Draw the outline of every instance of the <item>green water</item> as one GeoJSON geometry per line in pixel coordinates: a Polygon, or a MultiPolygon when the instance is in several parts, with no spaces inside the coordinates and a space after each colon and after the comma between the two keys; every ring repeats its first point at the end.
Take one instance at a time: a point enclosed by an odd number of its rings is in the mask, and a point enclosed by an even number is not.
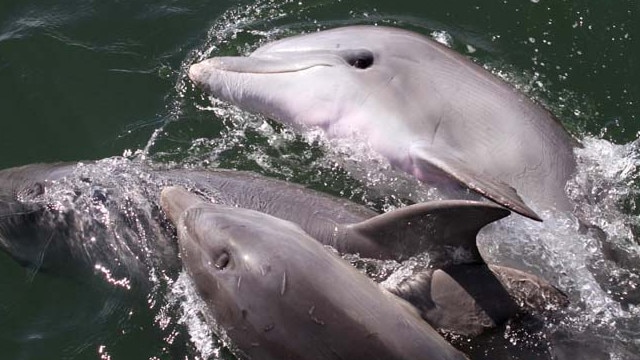
{"type": "MultiPolygon", "coordinates": [[[[212,112],[200,110],[210,103],[185,79],[184,68],[215,44],[212,53],[245,53],[261,41],[294,33],[351,24],[373,23],[397,26],[430,35],[434,31],[449,34],[451,47],[500,74],[551,109],[579,140],[588,134],[622,145],[636,139],[640,130],[640,2],[588,0],[576,1],[391,1],[218,1],[178,0],[148,1],[29,1],[3,0],[0,6],[0,168],[39,162],[71,161],[105,158],[144,148],[155,161],[214,162],[222,166],[248,168],[323,188],[325,179],[305,170],[305,158],[284,165],[261,137],[247,132],[242,139],[247,149],[224,152],[215,158],[209,155],[217,145],[233,146],[232,122],[216,120],[212,112]],[[271,158],[272,168],[261,166],[255,155],[271,158]],[[200,146],[194,139],[220,139],[200,146]],[[153,133],[162,128],[156,140],[153,133]]],[[[127,294],[45,274],[32,274],[0,253],[0,359],[99,359],[196,358],[198,354],[184,325],[158,312],[177,309],[155,305],[162,297],[162,289],[142,299],[127,294]]],[[[291,142],[288,151],[308,150],[305,145],[291,142]]],[[[329,184],[326,190],[340,193],[340,184],[329,184]]]]}

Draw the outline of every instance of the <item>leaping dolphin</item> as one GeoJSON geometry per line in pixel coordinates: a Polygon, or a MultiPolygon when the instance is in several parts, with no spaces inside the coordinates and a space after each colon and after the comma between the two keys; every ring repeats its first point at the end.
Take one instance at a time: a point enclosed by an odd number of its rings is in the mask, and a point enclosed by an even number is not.
{"type": "Polygon", "coordinates": [[[407,359],[468,359],[465,355],[454,348],[423,320],[409,304],[387,292],[335,254],[329,251],[295,224],[254,210],[216,205],[200,201],[193,204],[183,201],[184,193],[178,188],[170,187],[163,190],[161,200],[163,208],[177,229],[183,264],[219,326],[223,328],[243,359],[407,359]]]}
{"type": "Polygon", "coordinates": [[[399,29],[369,26],[352,26],[291,37],[264,45],[247,57],[216,57],[191,65],[188,76],[208,93],[250,111],[254,111],[298,128],[318,127],[324,130],[328,137],[363,140],[395,166],[426,182],[439,183],[457,183],[536,221],[541,219],[527,204],[540,209],[557,208],[567,210],[571,206],[563,188],[576,166],[573,151],[575,142],[558,121],[549,112],[503,81],[459,54],[421,35],[399,29]]]}

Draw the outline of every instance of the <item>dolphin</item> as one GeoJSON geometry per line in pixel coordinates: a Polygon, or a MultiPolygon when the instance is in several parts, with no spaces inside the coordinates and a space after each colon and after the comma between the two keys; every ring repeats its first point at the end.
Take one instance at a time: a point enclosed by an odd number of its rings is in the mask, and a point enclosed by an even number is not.
{"type": "Polygon", "coordinates": [[[159,206],[158,194],[164,186],[182,186],[193,192],[171,197],[186,203],[204,201],[256,210],[295,223],[320,243],[334,247],[341,253],[355,253],[369,258],[401,260],[428,251],[432,268],[397,284],[387,286],[388,290],[416,306],[425,320],[436,327],[463,334],[473,335],[500,324],[523,311],[536,313],[563,302],[564,295],[543,280],[516,270],[484,263],[476,244],[476,234],[484,226],[508,215],[509,211],[492,203],[463,200],[446,200],[412,205],[381,214],[354,202],[310,189],[300,185],[243,171],[216,169],[162,169],[117,157],[91,162],[25,165],[0,171],[0,248],[22,264],[34,269],[86,278],[85,274],[95,273],[112,284],[128,288],[149,286],[150,273],[171,273],[180,268],[173,226],[167,223],[159,206]],[[528,306],[512,306],[511,300],[528,306]]]}
{"type": "Polygon", "coordinates": [[[201,201],[185,201],[185,193],[181,188],[169,187],[162,190],[161,203],[170,220],[176,225],[183,264],[218,325],[232,342],[237,354],[244,359],[386,359],[468,359],[465,355],[454,348],[420,317],[408,303],[390,294],[335,254],[329,251],[295,224],[254,210],[217,205],[201,201]]]}
{"type": "Polygon", "coordinates": [[[128,289],[149,286],[150,271],[155,269],[161,271],[180,267],[176,246],[172,240],[173,227],[159,219],[160,209],[146,191],[160,191],[144,180],[146,172],[131,166],[129,161],[118,159],[106,159],[93,163],[67,163],[35,164],[0,170],[0,249],[21,264],[33,270],[68,276],[83,281],[90,279],[86,274],[94,274],[115,286],[128,289]]]}
{"type": "MultiPolygon", "coordinates": [[[[357,234],[340,240],[354,240],[348,250],[367,252],[372,245],[376,251],[368,253],[379,259],[385,259],[389,251],[381,250],[388,247],[404,250],[411,254],[426,252],[430,255],[430,268],[408,277],[396,284],[385,284],[386,290],[409,302],[418,310],[423,319],[436,328],[463,335],[476,336],[524,313],[532,314],[551,313],[568,305],[567,296],[547,282],[531,274],[507,267],[486,264],[477,248],[476,237],[479,230],[487,224],[509,214],[508,210],[490,203],[459,200],[420,203],[421,211],[406,217],[402,210],[413,211],[410,206],[371,218],[358,224],[346,225],[345,228],[358,228],[357,234]],[[406,241],[397,235],[396,230],[412,241],[406,241]],[[390,246],[395,243],[406,245],[390,246]],[[418,234],[410,234],[415,230],[418,234]]],[[[187,209],[207,203],[207,200],[183,188],[173,186],[163,190],[161,198],[162,207],[173,222],[187,209]]],[[[324,245],[336,244],[332,241],[327,242],[326,237],[312,238],[324,245]]],[[[397,256],[396,260],[407,257],[397,256]]]]}
{"type": "Polygon", "coordinates": [[[33,164],[0,171],[0,247],[17,261],[33,268],[66,273],[75,271],[73,266],[118,268],[124,277],[146,278],[149,269],[159,264],[175,263],[176,254],[171,244],[172,230],[162,222],[158,205],[158,195],[162,186],[181,185],[196,192],[212,202],[257,210],[295,223],[323,244],[332,246],[342,253],[356,253],[367,258],[403,260],[428,250],[441,259],[440,266],[448,262],[447,250],[452,246],[459,246],[476,257],[475,235],[480,228],[507,215],[508,211],[490,203],[462,200],[453,200],[416,204],[381,214],[354,202],[307,188],[301,185],[270,178],[249,172],[219,169],[157,169],[120,158],[109,158],[94,162],[33,164]],[[433,242],[434,238],[442,239],[439,243],[433,242]]]}
{"type": "Polygon", "coordinates": [[[511,86],[458,53],[419,34],[399,29],[373,26],[351,26],[295,36],[263,45],[246,57],[216,57],[191,65],[188,75],[193,82],[210,94],[246,110],[256,112],[299,129],[320,128],[331,138],[365,142],[394,166],[411,174],[422,181],[438,185],[458,184],[531,219],[541,220],[529,204],[541,210],[551,209],[572,210],[564,188],[576,165],[573,149],[577,144],[552,114],[511,86]]]}
{"type": "Polygon", "coordinates": [[[332,246],[342,253],[356,253],[367,258],[403,260],[428,250],[434,254],[441,254],[441,265],[446,264],[448,247],[459,246],[476,256],[475,235],[480,228],[507,215],[508,211],[490,203],[456,200],[416,204],[382,214],[356,203],[295,184],[248,172],[218,169],[157,169],[120,158],[109,158],[94,162],[33,164],[0,171],[0,248],[20,263],[38,269],[67,273],[75,271],[73,267],[79,264],[83,267],[118,268],[123,277],[145,279],[150,268],[167,263],[175,263],[176,254],[171,244],[172,230],[162,222],[158,205],[158,195],[162,186],[181,185],[196,192],[212,202],[257,210],[295,223],[323,244],[332,246]],[[434,237],[441,239],[440,243],[433,242],[434,237]]]}

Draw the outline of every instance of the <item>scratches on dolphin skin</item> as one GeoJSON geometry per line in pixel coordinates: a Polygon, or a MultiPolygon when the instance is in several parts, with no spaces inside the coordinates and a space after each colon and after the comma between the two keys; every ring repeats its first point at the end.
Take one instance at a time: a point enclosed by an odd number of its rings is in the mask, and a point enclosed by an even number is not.
{"type": "Polygon", "coordinates": [[[37,212],[37,210],[30,210],[26,211],[22,211],[9,213],[5,215],[0,216],[0,220],[1,220],[15,216],[26,215],[36,214],[37,212]]]}
{"type": "Polygon", "coordinates": [[[378,337],[378,332],[369,332],[366,336],[367,339],[376,338],[378,337]]]}
{"type": "Polygon", "coordinates": [[[325,326],[325,322],[314,316],[315,307],[316,306],[312,305],[309,310],[308,313],[309,316],[312,321],[317,324],[321,326],[325,326]]]}
{"type": "Polygon", "coordinates": [[[31,282],[35,279],[36,274],[39,272],[42,267],[43,263],[44,265],[44,260],[45,254],[49,246],[50,245],[54,235],[53,231],[47,239],[43,247],[38,256],[38,258],[35,264],[34,263],[34,267],[30,272],[28,277],[31,282]]]}
{"type": "Polygon", "coordinates": [[[364,96],[360,102],[360,105],[365,106],[370,97],[374,94],[378,94],[378,92],[382,90],[384,91],[392,82],[397,76],[397,74],[392,74],[392,75],[388,77],[385,81],[381,81],[378,86],[368,91],[365,96],[364,96]]]}
{"type": "Polygon", "coordinates": [[[237,289],[240,290],[242,280],[242,276],[239,276],[237,282],[237,289]]]}
{"type": "Polygon", "coordinates": [[[392,74],[394,75],[391,75],[385,83],[385,86],[389,86],[393,80],[397,77],[397,74],[392,74]]]}
{"type": "Polygon", "coordinates": [[[286,271],[285,272],[284,270],[281,284],[280,295],[283,296],[284,296],[286,289],[287,284],[287,280],[286,271]]]}
{"type": "Polygon", "coordinates": [[[267,325],[263,328],[264,333],[265,332],[268,332],[274,329],[275,327],[276,326],[272,323],[267,325]]]}
{"type": "Polygon", "coordinates": [[[331,347],[330,349],[329,349],[332,355],[337,359],[342,360],[347,360],[339,354],[337,350],[331,347]]]}
{"type": "Polygon", "coordinates": [[[442,121],[442,117],[440,117],[435,125],[433,133],[431,137],[431,145],[433,145],[435,141],[436,137],[437,134],[441,124],[443,120],[442,121]]]}
{"type": "Polygon", "coordinates": [[[229,83],[230,81],[228,77],[225,77],[223,81],[224,86],[227,93],[228,94],[230,94],[230,98],[231,102],[235,102],[235,100],[233,97],[234,92],[232,90],[234,87],[229,83]]]}
{"type": "Polygon", "coordinates": [[[260,272],[262,276],[266,276],[267,274],[271,272],[271,266],[269,265],[261,265],[260,268],[260,272]]]}

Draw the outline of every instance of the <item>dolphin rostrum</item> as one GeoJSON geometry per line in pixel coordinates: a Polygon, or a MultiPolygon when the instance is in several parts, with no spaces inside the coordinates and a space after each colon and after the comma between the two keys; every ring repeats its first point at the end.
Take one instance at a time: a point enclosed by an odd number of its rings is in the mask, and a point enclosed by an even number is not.
{"type": "Polygon", "coordinates": [[[570,211],[570,204],[564,190],[566,182],[576,167],[573,151],[575,142],[558,121],[549,112],[503,81],[454,51],[421,35],[400,29],[369,26],[352,26],[296,36],[265,44],[246,57],[216,57],[191,65],[188,76],[208,93],[250,111],[254,111],[298,128],[322,128],[329,138],[344,138],[366,142],[393,165],[428,183],[457,183],[536,221],[541,219],[528,205],[541,209],[555,208],[570,211]]]}

